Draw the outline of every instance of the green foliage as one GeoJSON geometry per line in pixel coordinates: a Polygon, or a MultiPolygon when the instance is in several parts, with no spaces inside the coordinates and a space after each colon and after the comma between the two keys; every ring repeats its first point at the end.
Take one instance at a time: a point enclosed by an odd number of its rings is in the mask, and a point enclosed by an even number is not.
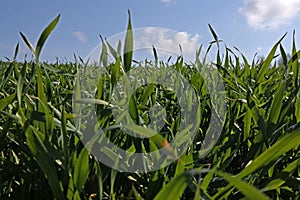
{"type": "MultiPolygon", "coordinates": [[[[136,124],[125,128],[141,135],[152,135],[156,132],[141,125],[149,123],[149,109],[157,104],[168,109],[166,124],[160,133],[143,140],[126,135],[116,124],[119,119],[113,119],[111,109],[118,109],[111,102],[112,90],[123,75],[133,67],[138,65],[151,66],[159,64],[154,47],[155,62],[147,61],[134,65],[132,61],[133,39],[130,15],[123,49],[124,57],[120,57],[121,41],[116,51],[101,37],[103,44],[99,63],[108,71],[95,83],[89,83],[97,87],[96,94],[90,94],[88,88],[80,87],[80,79],[76,75],[79,69],[84,69],[83,75],[93,75],[93,69],[98,67],[81,62],[48,64],[39,62],[40,54],[46,40],[58,22],[59,16],[54,19],[42,33],[35,48],[21,32],[22,38],[35,56],[35,61],[16,62],[19,46],[17,45],[13,61],[6,62],[0,61],[0,143],[0,199],[154,199],[238,199],[242,198],[253,199],[296,199],[300,197],[299,177],[300,173],[300,94],[299,59],[300,53],[297,49],[293,37],[292,57],[288,58],[281,44],[282,38],[274,45],[266,59],[248,61],[243,54],[237,56],[233,51],[226,47],[223,53],[221,48],[222,42],[209,24],[209,28],[214,38],[203,59],[200,58],[202,47],[196,52],[197,56],[195,63],[185,63],[181,57],[173,64],[162,63],[164,67],[176,70],[192,84],[200,99],[200,125],[197,129],[198,133],[190,147],[178,160],[167,167],[149,173],[120,173],[104,165],[88,152],[81,141],[81,128],[87,128],[85,106],[91,103],[96,103],[98,127],[106,131],[106,136],[116,145],[131,152],[145,152],[154,151],[167,145],[179,133],[177,115],[176,95],[156,83],[139,87],[130,100],[130,113],[136,124]],[[218,68],[225,86],[226,99],[227,113],[221,136],[211,152],[206,157],[201,158],[201,143],[208,130],[208,126],[213,110],[207,84],[201,74],[205,67],[212,69],[218,68]],[[216,62],[207,63],[206,56],[214,44],[217,44],[216,62]],[[275,59],[279,47],[282,64],[276,66],[275,59]],[[107,57],[110,52],[114,57],[116,62],[108,63],[107,57]],[[86,98],[88,95],[94,95],[93,98],[86,98]]],[[[107,148],[107,154],[115,163],[119,155],[107,148]]]]}

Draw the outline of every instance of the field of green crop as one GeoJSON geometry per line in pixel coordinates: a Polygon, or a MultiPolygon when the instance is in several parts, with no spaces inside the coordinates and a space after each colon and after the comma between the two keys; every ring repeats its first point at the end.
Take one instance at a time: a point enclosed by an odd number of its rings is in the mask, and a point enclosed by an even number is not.
{"type": "MultiPolygon", "coordinates": [[[[206,51],[200,48],[196,53],[198,57],[194,63],[186,63],[182,57],[178,57],[175,63],[167,63],[157,60],[136,62],[132,60],[133,37],[130,17],[124,45],[115,50],[108,44],[102,46],[100,65],[87,64],[81,59],[75,56],[75,62],[59,63],[48,63],[40,62],[40,55],[46,41],[59,20],[59,15],[47,27],[42,33],[35,48],[24,34],[20,33],[22,39],[31,51],[35,59],[31,61],[16,62],[19,46],[16,46],[15,57],[8,61],[0,61],[0,199],[161,199],[300,199],[300,65],[300,51],[297,50],[294,36],[292,50],[287,53],[281,44],[282,37],[275,45],[264,59],[247,60],[240,51],[224,48],[217,35],[209,25],[214,40],[206,51]],[[186,151],[170,165],[154,171],[147,171],[148,159],[143,160],[128,161],[128,165],[144,161],[143,165],[147,172],[120,172],[102,163],[86,147],[81,140],[83,129],[95,129],[100,128],[114,145],[131,152],[150,152],[167,146],[177,134],[184,138],[185,132],[180,131],[178,98],[175,93],[158,84],[143,85],[134,92],[129,102],[130,115],[136,126],[126,127],[134,132],[146,134],[152,132],[145,126],[150,123],[149,111],[152,106],[159,105],[166,108],[166,122],[160,133],[152,137],[136,138],[124,133],[114,118],[112,110],[118,109],[117,105],[112,105],[112,92],[117,83],[125,74],[135,67],[155,66],[159,64],[167,69],[175,70],[191,84],[198,95],[199,103],[198,127],[189,127],[198,133],[186,151]],[[213,98],[207,89],[208,82],[202,76],[202,71],[207,69],[218,71],[224,84],[223,91],[217,91],[225,95],[226,111],[221,134],[213,148],[206,156],[202,156],[203,139],[208,131],[208,125],[212,115],[219,115],[214,110],[213,98]],[[95,84],[98,90],[93,93],[88,88],[80,87],[84,77],[92,76],[97,68],[105,68],[107,72],[101,75],[95,84]],[[84,97],[89,97],[96,105],[96,124],[89,124],[89,116],[88,103],[84,97]],[[213,45],[218,50],[212,62],[206,61],[205,56],[200,58],[200,53],[207,54],[213,45]],[[107,54],[115,56],[115,62],[108,63],[107,54]],[[83,69],[82,78],[78,78],[78,71],[83,69]],[[120,57],[122,51],[127,52],[120,57]]],[[[112,151],[107,151],[106,157],[118,164],[118,155],[112,151]]],[[[194,102],[190,101],[188,105],[193,106],[194,102]]]]}

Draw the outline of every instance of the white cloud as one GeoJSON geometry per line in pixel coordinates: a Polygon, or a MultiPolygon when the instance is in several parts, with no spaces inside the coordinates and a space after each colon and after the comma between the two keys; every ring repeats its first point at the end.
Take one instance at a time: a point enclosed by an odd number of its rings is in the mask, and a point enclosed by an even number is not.
{"type": "Polygon", "coordinates": [[[154,27],[148,27],[144,28],[140,35],[137,34],[138,37],[135,41],[135,49],[155,46],[154,47],[162,53],[170,53],[179,55],[181,54],[180,50],[179,45],[181,46],[183,53],[183,57],[190,58],[194,56],[196,51],[200,47],[199,41],[201,36],[198,34],[193,35],[187,32],[179,32],[169,29],[160,28],[154,27]]]}
{"type": "Polygon", "coordinates": [[[173,0],[160,0],[165,3],[169,3],[173,0]]]}
{"type": "Polygon", "coordinates": [[[255,29],[263,30],[264,29],[274,29],[286,24],[289,24],[296,16],[300,14],[300,0],[244,0],[244,6],[239,9],[239,12],[245,16],[248,24],[255,29]]]}
{"type": "Polygon", "coordinates": [[[173,0],[161,0],[161,2],[168,4],[172,3],[173,0]]]}
{"type": "Polygon", "coordinates": [[[73,31],[73,36],[75,36],[79,41],[83,42],[83,43],[87,41],[87,37],[85,33],[78,31],[74,32],[73,31]]]}

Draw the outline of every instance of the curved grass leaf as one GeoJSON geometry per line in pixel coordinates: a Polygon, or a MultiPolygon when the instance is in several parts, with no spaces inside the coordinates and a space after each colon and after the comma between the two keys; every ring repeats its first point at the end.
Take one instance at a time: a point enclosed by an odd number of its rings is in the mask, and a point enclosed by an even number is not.
{"type": "Polygon", "coordinates": [[[217,174],[225,179],[231,184],[244,194],[247,199],[252,200],[265,200],[269,199],[265,194],[259,191],[256,187],[252,186],[245,182],[241,180],[237,177],[234,177],[224,172],[216,171],[217,174]]]}
{"type": "Polygon", "coordinates": [[[118,57],[119,56],[121,55],[118,55],[117,51],[113,48],[109,42],[105,39],[106,43],[111,54],[114,58],[116,61],[118,57]]]}
{"type": "Polygon", "coordinates": [[[35,50],[33,46],[27,38],[22,32],[19,32],[23,40],[28,47],[30,49],[33,54],[34,56],[35,54],[35,50]]]}
{"type": "Polygon", "coordinates": [[[56,26],[59,20],[60,16],[59,14],[44,30],[40,36],[40,37],[37,43],[35,51],[36,60],[39,60],[39,58],[42,48],[43,47],[46,40],[56,26]]]}
{"type": "MultiPolygon", "coordinates": [[[[273,162],[281,156],[292,149],[297,148],[300,144],[300,129],[293,131],[293,132],[286,135],[280,139],[273,145],[271,147],[261,154],[245,168],[237,175],[235,176],[240,179],[254,172],[260,168],[269,164],[273,162]]],[[[229,185],[222,189],[216,194],[215,193],[214,198],[219,198],[223,196],[227,191],[231,189],[233,185],[229,183],[229,185]]]]}
{"type": "Polygon", "coordinates": [[[240,178],[241,178],[246,176],[260,168],[269,164],[274,161],[287,152],[299,146],[300,144],[300,129],[298,129],[286,135],[278,140],[277,142],[264,152],[258,157],[242,171],[236,176],[240,178]]]}

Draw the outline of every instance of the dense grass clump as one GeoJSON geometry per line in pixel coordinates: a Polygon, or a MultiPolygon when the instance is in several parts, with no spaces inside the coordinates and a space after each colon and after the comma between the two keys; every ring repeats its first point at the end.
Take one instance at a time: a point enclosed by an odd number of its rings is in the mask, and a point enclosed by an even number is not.
{"type": "MultiPolygon", "coordinates": [[[[209,63],[199,58],[200,50],[196,53],[198,57],[194,63],[185,63],[181,56],[173,64],[155,61],[132,62],[132,54],[126,53],[123,57],[117,56],[115,62],[107,63],[107,54],[122,54],[104,45],[100,63],[106,71],[96,83],[97,90],[94,94],[87,88],[81,88],[82,95],[78,94],[79,80],[76,73],[83,68],[87,77],[93,75],[96,66],[77,60],[73,63],[43,63],[39,61],[40,52],[47,38],[59,20],[58,15],[43,32],[34,48],[21,32],[22,38],[35,56],[35,60],[31,61],[17,62],[18,44],[13,61],[0,61],[0,199],[170,199],[238,199],[246,197],[248,199],[298,199],[300,195],[300,146],[300,83],[299,64],[300,52],[296,49],[294,37],[290,60],[281,44],[282,38],[277,42],[265,59],[249,61],[242,54],[237,55],[227,47],[223,53],[217,36],[210,26],[215,41],[211,45],[217,44],[218,51],[215,61],[209,63]],[[113,89],[124,74],[136,66],[154,66],[159,64],[168,69],[175,70],[191,84],[201,100],[199,112],[199,127],[195,127],[197,134],[187,151],[175,162],[166,167],[145,173],[121,173],[99,162],[86,148],[81,139],[82,129],[87,128],[89,114],[85,107],[87,103],[83,97],[91,97],[96,103],[98,127],[107,130],[105,134],[114,144],[132,152],[148,152],[162,147],[173,139],[179,132],[178,126],[179,106],[175,103],[179,100],[174,92],[158,84],[151,84],[140,87],[135,91],[130,103],[130,113],[135,123],[142,126],[149,124],[149,109],[156,104],[167,108],[167,121],[158,136],[143,140],[127,135],[117,126],[113,116],[111,101],[113,89]],[[221,135],[214,147],[205,157],[201,157],[201,148],[213,111],[212,97],[207,89],[208,84],[202,75],[205,69],[217,70],[224,84],[223,93],[226,97],[226,112],[221,135]],[[281,58],[280,64],[276,63],[277,55],[281,58]]],[[[132,52],[132,41],[130,19],[125,40],[124,51],[132,52]]],[[[119,156],[112,153],[108,155],[114,160],[119,156]]]]}

